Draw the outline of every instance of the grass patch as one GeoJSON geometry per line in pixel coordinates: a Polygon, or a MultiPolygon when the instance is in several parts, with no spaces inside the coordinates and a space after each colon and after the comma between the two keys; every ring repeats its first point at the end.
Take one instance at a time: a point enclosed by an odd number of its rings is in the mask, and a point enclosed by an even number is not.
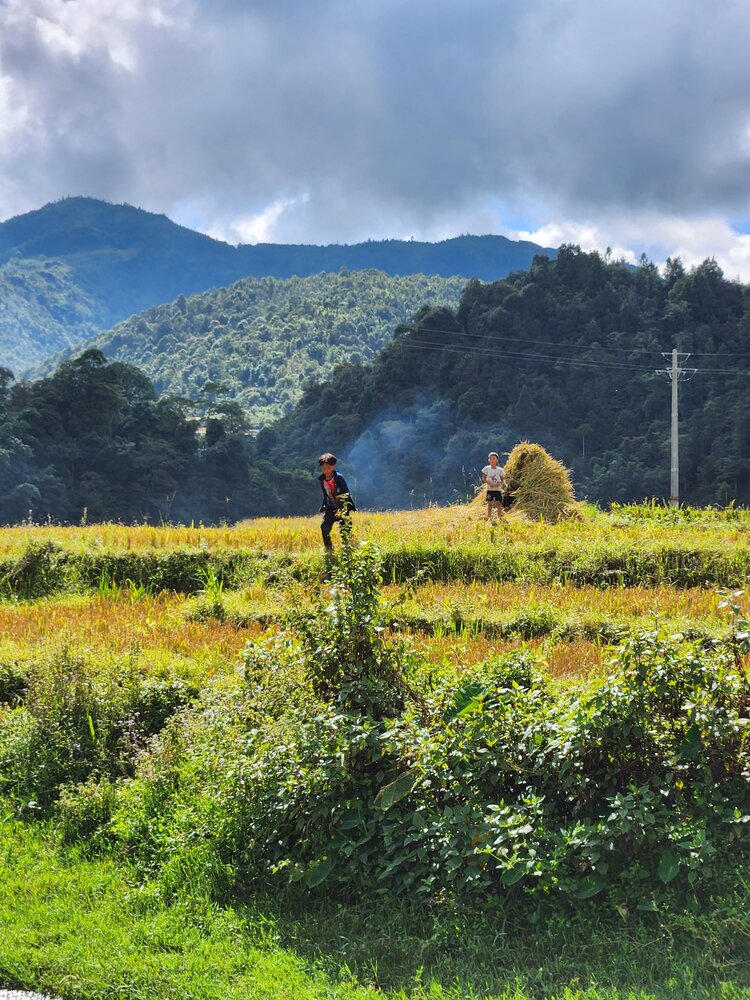
{"type": "Polygon", "coordinates": [[[673,1000],[679,998],[739,1000],[750,996],[750,891],[745,880],[726,890],[689,918],[668,909],[653,914],[605,913],[591,904],[563,914],[508,906],[483,908],[364,899],[348,902],[296,897],[257,898],[226,907],[188,897],[171,905],[123,864],[82,858],[76,851],[61,852],[52,834],[42,825],[30,826],[7,820],[0,827],[0,851],[4,876],[0,883],[0,980],[7,985],[89,1000],[114,995],[138,999],[189,997],[194,1000],[271,1000],[277,998],[320,1000],[406,1000],[480,1000],[673,1000]]]}

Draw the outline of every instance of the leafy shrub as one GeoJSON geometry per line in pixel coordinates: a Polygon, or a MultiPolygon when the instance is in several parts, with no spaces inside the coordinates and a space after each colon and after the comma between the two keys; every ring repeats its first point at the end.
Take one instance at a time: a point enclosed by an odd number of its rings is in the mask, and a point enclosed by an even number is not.
{"type": "Polygon", "coordinates": [[[43,597],[62,587],[65,581],[65,556],[61,547],[52,541],[31,541],[18,559],[6,565],[0,579],[0,593],[25,600],[43,597]]]}
{"type": "Polygon", "coordinates": [[[93,845],[97,843],[102,830],[112,817],[116,804],[116,786],[111,780],[92,774],[86,781],[73,785],[62,785],[55,807],[57,829],[62,841],[69,844],[84,840],[93,845]]]}
{"type": "Polygon", "coordinates": [[[13,709],[0,708],[0,795],[15,802],[20,812],[27,810],[35,811],[40,808],[37,798],[38,790],[44,779],[45,756],[38,753],[40,729],[38,721],[22,705],[13,709]]]}
{"type": "Polygon", "coordinates": [[[146,677],[139,680],[131,692],[119,723],[123,732],[129,731],[137,747],[147,738],[161,731],[169,718],[196,696],[197,692],[196,688],[181,678],[164,678],[146,677]]]}
{"type": "Polygon", "coordinates": [[[493,894],[502,891],[585,898],[606,891],[635,905],[668,885],[691,891],[708,890],[724,868],[747,857],[750,822],[749,684],[742,660],[748,645],[746,622],[736,620],[728,642],[693,641],[652,631],[628,639],[604,676],[562,688],[545,679],[528,650],[436,678],[385,626],[394,616],[379,594],[381,567],[377,552],[369,544],[343,550],[310,613],[296,613],[284,633],[246,648],[241,675],[209,685],[199,696],[180,679],[144,680],[133,659],[105,667],[64,649],[30,667],[22,704],[0,710],[0,790],[25,810],[46,810],[53,802],[64,839],[96,837],[126,851],[170,893],[200,876],[218,893],[234,884],[283,879],[348,892],[370,891],[447,892],[455,888],[493,894]]]}
{"type": "Polygon", "coordinates": [[[606,890],[635,906],[658,895],[660,885],[708,891],[723,867],[747,855],[750,824],[749,684],[730,647],[717,643],[699,644],[651,631],[627,641],[603,678],[563,688],[551,687],[528,652],[491,659],[452,680],[423,685],[420,695],[405,680],[414,670],[410,650],[387,638],[378,591],[378,554],[368,545],[344,553],[311,616],[294,616],[299,635],[288,632],[246,649],[243,678],[234,686],[205,691],[200,702],[174,717],[140,761],[135,779],[121,786],[111,833],[150,870],[161,869],[170,887],[203,865],[211,885],[225,891],[228,884],[285,879],[313,888],[323,884],[343,892],[376,891],[445,892],[455,888],[492,893],[507,891],[586,898],[606,890]]]}
{"type": "Polygon", "coordinates": [[[28,676],[26,668],[13,661],[0,661],[0,704],[4,703],[13,705],[21,700],[28,684],[28,676]]]}
{"type": "Polygon", "coordinates": [[[137,756],[151,736],[160,730],[169,716],[195,695],[194,689],[181,679],[143,678],[134,660],[130,658],[107,667],[91,661],[84,655],[62,648],[50,652],[45,658],[30,666],[21,707],[5,716],[6,725],[0,730],[0,785],[8,796],[18,802],[33,800],[43,810],[54,802],[62,785],[86,782],[94,774],[116,777],[131,773],[137,756]]]}
{"type": "Polygon", "coordinates": [[[371,543],[365,542],[357,550],[350,544],[343,544],[339,561],[333,567],[327,590],[312,613],[297,613],[290,621],[300,635],[306,658],[308,677],[316,694],[324,701],[333,703],[343,711],[360,713],[380,719],[403,709],[406,686],[403,671],[406,655],[405,644],[386,638],[388,618],[383,608],[379,589],[382,577],[379,553],[371,543]]]}

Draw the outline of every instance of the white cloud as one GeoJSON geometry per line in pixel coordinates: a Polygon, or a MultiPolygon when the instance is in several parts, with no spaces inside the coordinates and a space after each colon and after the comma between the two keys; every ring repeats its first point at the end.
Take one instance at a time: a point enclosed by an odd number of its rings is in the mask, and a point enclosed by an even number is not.
{"type": "Polygon", "coordinates": [[[464,232],[480,232],[523,230],[547,246],[568,240],[635,259],[644,251],[656,260],[678,252],[687,263],[713,253],[728,273],[747,273],[747,239],[724,220],[750,218],[750,62],[746,55],[750,10],[746,0],[727,0],[719,6],[673,0],[597,0],[415,0],[411,3],[289,0],[5,0],[0,13],[0,218],[15,214],[67,194],[86,194],[140,205],[233,241],[343,242],[392,236],[438,239],[464,232]]]}
{"type": "Polygon", "coordinates": [[[714,257],[728,278],[750,282],[750,235],[738,232],[724,220],[714,216],[708,216],[690,219],[649,214],[631,216],[609,216],[596,222],[582,223],[570,220],[546,224],[532,231],[514,230],[508,233],[515,239],[524,239],[550,246],[566,243],[577,244],[585,250],[598,250],[603,253],[609,248],[614,259],[624,259],[630,263],[636,263],[642,252],[657,265],[663,265],[668,257],[679,257],[686,267],[696,266],[708,257],[714,257]]]}
{"type": "Polygon", "coordinates": [[[254,244],[273,241],[273,234],[283,214],[298,205],[306,203],[307,197],[302,196],[297,198],[278,199],[258,213],[238,217],[226,224],[217,223],[208,230],[208,234],[215,238],[231,243],[254,244]]]}

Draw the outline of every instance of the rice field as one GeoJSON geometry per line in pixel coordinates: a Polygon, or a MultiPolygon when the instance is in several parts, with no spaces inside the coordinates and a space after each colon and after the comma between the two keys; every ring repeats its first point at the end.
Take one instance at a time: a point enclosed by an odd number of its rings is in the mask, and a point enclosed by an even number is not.
{"type": "Polygon", "coordinates": [[[0,604],[0,653],[22,655],[24,650],[36,654],[48,647],[83,649],[101,656],[113,656],[136,653],[160,660],[207,665],[204,672],[208,674],[236,656],[248,639],[262,631],[261,625],[252,622],[240,632],[233,624],[212,619],[202,622],[190,621],[184,613],[185,598],[167,593],[133,599],[125,590],[108,596],[84,595],[20,604],[0,604]]]}
{"type": "MultiPolygon", "coordinates": [[[[594,549],[605,546],[620,550],[634,550],[653,545],[673,545],[694,550],[715,546],[746,552],[750,547],[750,511],[734,510],[732,519],[719,519],[714,511],[707,511],[676,524],[674,518],[646,517],[642,508],[619,508],[615,516],[590,508],[579,518],[552,525],[509,512],[499,524],[487,524],[482,503],[467,505],[374,513],[358,512],[354,519],[355,538],[370,538],[386,551],[397,549],[408,543],[416,547],[435,544],[491,552],[506,546],[594,549]]],[[[102,524],[83,526],[28,525],[0,528],[0,560],[20,554],[30,544],[54,543],[64,551],[89,553],[188,550],[209,551],[244,551],[272,553],[318,553],[320,546],[319,519],[315,517],[259,518],[228,527],[102,524]]]]}
{"type": "MultiPolygon", "coordinates": [[[[663,628],[699,637],[721,635],[730,627],[727,611],[719,608],[722,587],[710,577],[710,556],[735,562],[734,587],[743,576],[743,560],[750,562],[749,520],[741,510],[725,520],[708,511],[703,519],[694,512],[684,524],[648,515],[649,507],[619,508],[613,516],[589,509],[583,519],[549,525],[508,514],[500,524],[486,523],[480,503],[466,506],[356,515],[355,539],[371,538],[384,553],[384,600],[391,610],[392,627],[416,645],[427,662],[461,667],[522,646],[533,648],[553,676],[576,676],[600,670],[610,657],[612,644],[633,630],[663,628]],[[674,585],[667,553],[679,552],[693,579],[706,567],[705,585],[674,585]],[[596,585],[577,582],[575,572],[552,572],[567,559],[571,568],[597,563],[596,585]],[[605,566],[625,567],[640,555],[648,554],[651,578],[633,583],[639,573],[605,566]]],[[[206,677],[233,669],[247,641],[283,626],[288,608],[310,606],[326,573],[320,554],[317,518],[267,518],[223,528],[105,524],[81,527],[27,526],[0,529],[0,561],[11,567],[36,546],[53,545],[54,551],[81,561],[102,559],[97,586],[81,584],[81,574],[66,577],[41,600],[23,600],[12,590],[13,570],[6,571],[6,599],[0,602],[0,656],[26,660],[52,647],[84,650],[105,660],[136,654],[146,670],[206,677]],[[164,559],[184,552],[206,554],[214,560],[207,572],[198,569],[189,593],[151,587],[147,580],[116,583],[108,577],[112,554],[164,559]],[[227,552],[248,558],[244,579],[229,581],[223,569],[227,552]]],[[[740,614],[750,615],[750,595],[738,599],[740,614]]]]}

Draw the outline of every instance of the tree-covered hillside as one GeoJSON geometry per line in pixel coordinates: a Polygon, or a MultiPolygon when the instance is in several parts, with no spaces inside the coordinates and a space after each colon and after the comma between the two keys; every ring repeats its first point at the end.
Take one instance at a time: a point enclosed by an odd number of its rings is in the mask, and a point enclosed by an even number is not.
{"type": "Polygon", "coordinates": [[[393,278],[378,271],[367,270],[289,279],[247,278],[234,284],[151,309],[120,324],[93,339],[87,346],[101,350],[105,356],[138,365],[155,383],[159,391],[199,400],[207,381],[221,385],[226,395],[241,402],[253,426],[260,426],[290,410],[300,397],[305,381],[327,379],[336,364],[347,362],[365,363],[391,339],[394,329],[426,305],[458,305],[464,279],[416,275],[393,278]]]}
{"type": "MultiPolygon", "coordinates": [[[[457,307],[425,305],[368,364],[338,364],[328,381],[309,384],[296,408],[252,438],[240,403],[210,388],[195,407],[177,397],[158,398],[150,379],[137,368],[90,350],[41,381],[14,383],[9,371],[0,371],[0,522],[51,516],[61,521],[154,519],[215,522],[256,515],[309,512],[316,507],[315,460],[320,451],[333,449],[361,507],[417,506],[470,496],[489,449],[505,451],[524,438],[537,441],[572,468],[578,494],[603,502],[669,495],[670,382],[663,372],[673,345],[680,350],[682,367],[697,370],[680,385],[681,498],[691,503],[750,503],[750,391],[750,287],[726,280],[712,260],[687,273],[678,262],[669,262],[663,274],[647,262],[635,270],[567,246],[555,262],[539,255],[530,269],[491,284],[468,283],[457,307]],[[202,409],[205,434],[195,433],[202,409]]],[[[312,281],[315,297],[292,300],[288,290],[304,283],[268,282],[280,329],[309,300],[313,327],[329,310],[334,331],[347,307],[343,292],[369,281],[387,306],[383,275],[340,275],[332,287],[323,278],[312,281]],[[276,285],[285,285],[283,297],[275,299],[276,285]]],[[[230,309],[218,316],[206,311],[211,295],[193,300],[205,322],[232,326],[230,309]]],[[[179,350],[173,331],[163,330],[165,361],[179,350]]],[[[297,348],[289,329],[278,341],[290,349],[278,356],[289,361],[297,348]]],[[[245,296],[253,283],[241,282],[227,293],[245,296]]],[[[174,306],[189,315],[187,300],[174,306]]],[[[246,308],[238,297],[236,315],[246,308]]]]}
{"type": "Polygon", "coordinates": [[[151,381],[135,367],[118,361],[108,362],[99,351],[89,350],[76,359],[64,363],[52,376],[32,382],[15,382],[10,372],[0,367],[0,524],[48,520],[66,523],[113,521],[166,521],[215,523],[240,519],[268,508],[302,506],[316,484],[301,482],[299,472],[284,474],[263,460],[256,460],[244,415],[236,402],[216,401],[200,434],[197,421],[184,400],[157,396],[151,381]]]}
{"type": "Polygon", "coordinates": [[[0,353],[3,363],[15,371],[21,371],[65,347],[78,343],[82,337],[93,336],[107,320],[108,315],[96,298],[85,292],[74,279],[70,266],[58,260],[41,260],[13,257],[0,266],[0,353]]]}
{"type": "MultiPolygon", "coordinates": [[[[465,236],[433,244],[410,241],[370,241],[359,245],[306,246],[264,245],[235,247],[178,225],[166,218],[128,205],[114,205],[91,198],[72,197],[0,223],[0,266],[14,260],[42,276],[25,295],[23,284],[15,286],[15,295],[6,297],[5,315],[0,326],[0,362],[21,374],[70,345],[80,344],[95,332],[148,308],[215,287],[228,285],[244,276],[302,277],[331,270],[377,268],[395,276],[422,273],[492,279],[528,264],[541,247],[496,236],[465,236]],[[61,320],[59,313],[59,297],[89,304],[85,316],[70,312],[61,320]],[[42,279],[51,262],[58,262],[58,285],[47,296],[42,279]]],[[[15,285],[13,281],[0,278],[0,292],[15,285]]]]}
{"type": "Polygon", "coordinates": [[[556,260],[538,255],[531,268],[490,284],[468,283],[458,309],[426,309],[414,324],[402,327],[388,347],[368,366],[342,366],[329,382],[308,387],[296,410],[258,437],[259,450],[282,462],[292,448],[297,460],[310,463],[321,450],[337,451],[362,503],[380,506],[397,506],[464,497],[477,480],[489,448],[504,452],[523,439],[536,440],[572,468],[578,494],[602,502],[670,495],[670,388],[664,354],[675,347],[692,355],[686,365],[698,371],[680,383],[681,498],[696,503],[750,502],[750,287],[726,280],[713,260],[686,273],[679,261],[670,261],[662,274],[649,262],[634,270],[573,246],[562,247],[556,260]]]}

